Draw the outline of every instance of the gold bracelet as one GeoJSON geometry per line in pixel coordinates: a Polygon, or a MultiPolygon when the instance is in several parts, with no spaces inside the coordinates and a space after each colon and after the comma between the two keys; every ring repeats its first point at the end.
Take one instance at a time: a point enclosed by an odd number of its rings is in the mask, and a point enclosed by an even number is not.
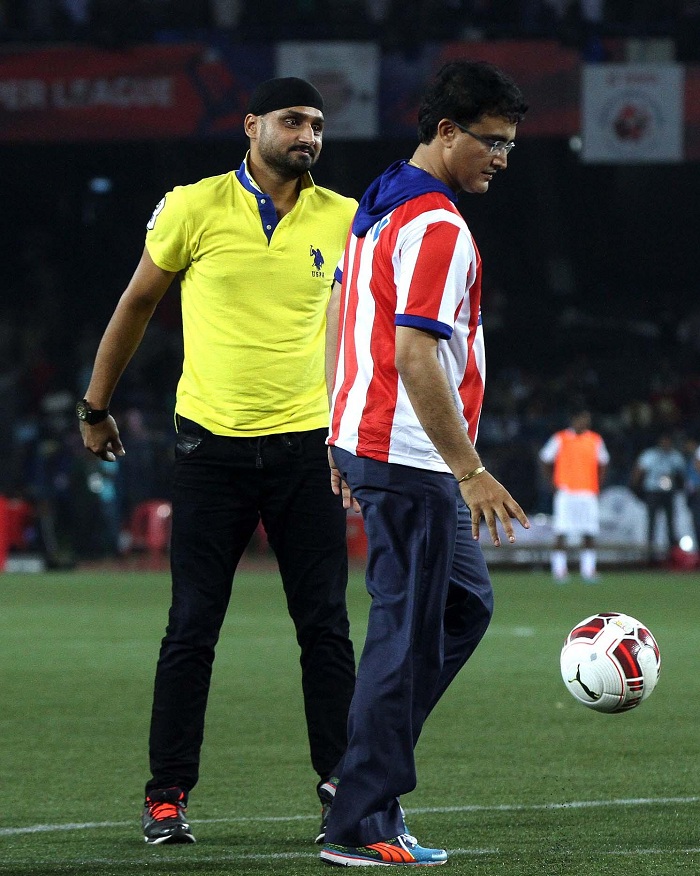
{"type": "Polygon", "coordinates": [[[482,473],[486,470],[485,466],[480,466],[458,479],[457,483],[460,484],[471,479],[476,476],[482,473]]]}

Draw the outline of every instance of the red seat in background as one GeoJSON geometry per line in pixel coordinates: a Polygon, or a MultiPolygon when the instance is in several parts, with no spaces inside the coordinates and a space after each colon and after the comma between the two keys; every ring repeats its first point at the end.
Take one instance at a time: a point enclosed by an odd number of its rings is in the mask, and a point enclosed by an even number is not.
{"type": "Polygon", "coordinates": [[[129,531],[131,538],[130,550],[145,551],[151,553],[164,553],[168,548],[170,540],[172,519],[172,507],[170,502],[165,500],[148,500],[138,504],[134,509],[129,525],[129,531]]]}

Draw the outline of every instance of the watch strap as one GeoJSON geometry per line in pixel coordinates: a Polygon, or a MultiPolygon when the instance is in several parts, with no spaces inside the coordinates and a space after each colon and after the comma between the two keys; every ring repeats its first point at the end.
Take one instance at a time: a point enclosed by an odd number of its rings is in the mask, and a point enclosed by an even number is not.
{"type": "Polygon", "coordinates": [[[86,399],[82,399],[76,406],[76,414],[80,420],[90,425],[94,425],[106,419],[110,413],[109,408],[105,409],[94,409],[86,399]]]}

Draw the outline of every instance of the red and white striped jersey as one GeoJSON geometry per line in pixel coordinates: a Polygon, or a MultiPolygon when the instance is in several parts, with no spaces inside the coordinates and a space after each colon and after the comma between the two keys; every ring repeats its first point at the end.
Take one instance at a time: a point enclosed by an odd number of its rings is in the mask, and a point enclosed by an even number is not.
{"type": "Polygon", "coordinates": [[[360,237],[354,225],[345,251],[336,372],[332,403],[329,443],[359,456],[436,471],[450,470],[420,425],[395,366],[395,333],[397,325],[428,330],[438,335],[438,356],[452,390],[455,406],[464,416],[472,442],[476,439],[484,392],[485,362],[480,306],[481,288],[481,259],[469,229],[451,199],[440,191],[431,191],[404,201],[377,221],[360,237]]]}

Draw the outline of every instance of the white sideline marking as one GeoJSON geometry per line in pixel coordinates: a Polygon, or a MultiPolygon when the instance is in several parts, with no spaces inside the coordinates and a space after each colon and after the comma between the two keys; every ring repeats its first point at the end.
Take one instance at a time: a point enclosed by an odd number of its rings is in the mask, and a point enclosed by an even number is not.
{"type": "MultiPolygon", "coordinates": [[[[421,807],[406,809],[407,815],[416,814],[427,814],[483,812],[539,811],[608,807],[689,804],[700,802],[700,796],[684,797],[636,798],[592,801],[573,801],[561,803],[529,804],[473,805],[447,807],[421,807]]],[[[60,831],[73,831],[103,828],[119,828],[132,826],[135,822],[131,821],[113,821],[55,824],[44,824],[22,827],[12,827],[0,828],[0,836],[10,836],[60,831]]],[[[317,819],[317,815],[292,815],[290,816],[236,816],[225,818],[201,819],[191,819],[192,824],[235,823],[274,823],[313,820],[317,819]]],[[[689,849],[692,853],[697,850],[689,849]]]]}
{"type": "MultiPolygon", "coordinates": [[[[219,854],[215,856],[196,856],[197,864],[219,864],[236,861],[284,861],[318,860],[319,852],[292,852],[284,853],[219,854]]],[[[700,848],[675,848],[673,849],[643,849],[610,851],[600,850],[591,854],[601,856],[612,855],[623,857],[656,856],[700,853],[700,848]]],[[[89,858],[89,864],[101,866],[126,866],[131,867],[142,864],[146,866],[153,863],[154,855],[147,859],[141,858],[89,858]]],[[[471,857],[495,855],[500,853],[499,849],[460,849],[447,849],[449,857],[471,857]]],[[[78,859],[62,859],[62,866],[84,865],[87,860],[83,857],[78,859]]],[[[560,853],[566,854],[566,849],[560,849],[560,853]]],[[[193,846],[186,846],[188,850],[193,846]]]]}
{"type": "Polygon", "coordinates": [[[634,798],[593,801],[575,801],[560,803],[534,804],[504,804],[491,806],[471,805],[456,807],[429,807],[407,810],[407,813],[413,812],[417,814],[430,813],[475,812],[525,811],[575,809],[620,806],[635,806],[652,805],[687,804],[700,802],[700,796],[692,796],[690,797],[634,798]]]}
{"type": "Polygon", "coordinates": [[[604,852],[601,854],[610,855],[625,856],[633,854],[638,855],[656,855],[681,854],[696,854],[700,853],[700,848],[683,848],[679,849],[639,849],[632,852],[628,850],[612,850],[604,852]]]}
{"type": "MultiPolygon", "coordinates": [[[[224,853],[213,856],[196,856],[196,864],[219,864],[228,862],[255,861],[304,860],[319,860],[320,849],[316,852],[262,853],[238,854],[224,853]]],[[[125,866],[130,867],[141,864],[147,866],[153,863],[155,855],[146,859],[142,858],[117,858],[61,859],[61,867],[88,864],[100,866],[125,866]]],[[[461,856],[482,856],[499,854],[499,849],[458,849],[456,850],[448,850],[448,855],[461,856]]],[[[181,848],[191,850],[196,847],[187,844],[181,848]]]]}

